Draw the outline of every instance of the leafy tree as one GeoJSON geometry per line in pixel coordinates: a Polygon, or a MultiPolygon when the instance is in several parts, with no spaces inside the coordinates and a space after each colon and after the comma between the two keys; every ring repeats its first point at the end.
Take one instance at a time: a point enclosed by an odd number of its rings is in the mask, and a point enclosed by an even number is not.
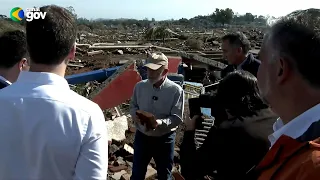
{"type": "Polygon", "coordinates": [[[71,12],[75,19],[77,19],[77,15],[74,8],[72,7],[74,6],[69,6],[65,8],[71,12]]]}
{"type": "Polygon", "coordinates": [[[220,9],[216,8],[215,13],[214,12],[215,21],[224,25],[225,24],[230,24],[233,18],[234,14],[233,10],[229,8],[224,9],[220,9]]]}
{"type": "Polygon", "coordinates": [[[162,39],[163,43],[165,43],[165,38],[167,38],[171,37],[171,33],[169,29],[167,27],[163,26],[155,26],[157,27],[153,27],[148,30],[145,35],[145,38],[151,40],[158,39],[162,39]]]}
{"type": "Polygon", "coordinates": [[[244,20],[247,22],[253,22],[255,18],[255,16],[250,13],[246,13],[244,16],[244,20]]]}

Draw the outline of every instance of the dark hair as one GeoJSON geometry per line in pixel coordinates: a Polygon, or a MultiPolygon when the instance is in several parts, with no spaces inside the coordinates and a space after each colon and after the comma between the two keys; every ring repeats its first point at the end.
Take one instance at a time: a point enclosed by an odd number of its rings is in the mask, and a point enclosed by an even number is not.
{"type": "Polygon", "coordinates": [[[0,54],[1,56],[0,67],[5,68],[11,68],[18,63],[25,57],[27,53],[26,42],[26,36],[24,32],[19,30],[15,30],[13,31],[9,31],[2,34],[0,38],[0,54]]]}
{"type": "Polygon", "coordinates": [[[51,65],[57,65],[61,63],[67,56],[70,52],[75,42],[77,33],[77,29],[76,22],[73,16],[67,9],[53,5],[45,6],[40,8],[40,12],[46,12],[46,15],[44,19],[35,19],[29,22],[26,22],[27,45],[30,56],[32,62],[40,64],[51,65]]]}
{"type": "Polygon", "coordinates": [[[239,32],[234,32],[236,33],[230,33],[222,37],[222,39],[223,41],[228,40],[228,41],[231,45],[235,45],[235,46],[243,48],[242,49],[244,54],[247,54],[249,52],[250,48],[250,41],[248,39],[243,33],[239,32]]]}
{"type": "Polygon", "coordinates": [[[290,18],[284,18],[280,20],[272,26],[269,33],[270,35],[271,45],[274,50],[279,52],[280,56],[286,60],[288,60],[289,64],[295,69],[312,85],[316,87],[320,87],[320,80],[319,76],[315,74],[319,69],[320,63],[320,37],[317,33],[315,29],[300,19],[290,18]]]}
{"type": "Polygon", "coordinates": [[[263,109],[268,108],[268,105],[264,103],[264,102],[260,95],[257,83],[257,78],[249,72],[241,70],[237,70],[228,74],[227,76],[220,81],[216,96],[220,107],[228,111],[232,116],[239,117],[246,117],[255,115],[257,111],[263,109]]]}

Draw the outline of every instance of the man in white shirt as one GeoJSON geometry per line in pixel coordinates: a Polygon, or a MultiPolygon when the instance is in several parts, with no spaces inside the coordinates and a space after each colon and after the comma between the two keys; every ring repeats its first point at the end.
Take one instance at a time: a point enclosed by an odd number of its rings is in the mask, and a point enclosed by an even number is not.
{"type": "Polygon", "coordinates": [[[272,108],[280,117],[273,127],[275,132],[269,136],[272,146],[283,135],[285,135],[302,142],[310,141],[315,139],[320,136],[320,79],[318,74],[320,65],[320,38],[313,28],[308,27],[304,24],[300,24],[291,20],[280,22],[274,25],[264,39],[260,54],[261,64],[258,73],[259,87],[263,96],[267,102],[269,102],[272,108]]]}
{"type": "Polygon", "coordinates": [[[31,59],[30,72],[22,72],[15,83],[2,90],[0,94],[0,112],[1,116],[0,127],[0,141],[1,145],[0,162],[0,180],[67,180],[71,179],[82,180],[99,180],[106,179],[108,164],[108,142],[104,116],[98,105],[72,91],[64,77],[68,61],[75,58],[76,23],[70,12],[63,8],[51,5],[39,8],[42,12],[46,12],[46,19],[35,19],[30,22],[26,22],[27,45],[31,59]]]}
{"type": "Polygon", "coordinates": [[[1,89],[11,84],[11,83],[16,81],[18,77],[20,72],[23,70],[28,70],[28,63],[26,57],[27,52],[26,41],[26,37],[25,33],[19,30],[15,30],[13,31],[8,31],[4,33],[0,36],[0,52],[1,56],[0,65],[0,89],[1,89]]]}

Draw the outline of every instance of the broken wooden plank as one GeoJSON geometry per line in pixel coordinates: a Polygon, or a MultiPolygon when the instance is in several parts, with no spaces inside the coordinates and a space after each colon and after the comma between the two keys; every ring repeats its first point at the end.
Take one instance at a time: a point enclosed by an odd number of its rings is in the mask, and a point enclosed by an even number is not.
{"type": "Polygon", "coordinates": [[[84,66],[85,65],[72,64],[68,63],[68,66],[73,67],[79,67],[83,68],[84,66]]]}
{"type": "Polygon", "coordinates": [[[223,69],[227,67],[227,65],[223,63],[207,58],[194,54],[189,54],[185,52],[182,51],[178,54],[183,58],[184,58],[197,61],[203,63],[217,68],[222,70],[223,69]]]}
{"type": "Polygon", "coordinates": [[[99,54],[104,54],[104,51],[102,50],[99,50],[95,51],[87,52],[87,55],[90,56],[96,55],[99,54]]]}
{"type": "Polygon", "coordinates": [[[118,117],[122,116],[122,114],[121,110],[119,106],[118,106],[114,108],[116,112],[118,117]]]}
{"type": "Polygon", "coordinates": [[[89,49],[114,49],[129,48],[150,48],[150,46],[136,45],[119,45],[115,46],[90,46],[89,49]]]}

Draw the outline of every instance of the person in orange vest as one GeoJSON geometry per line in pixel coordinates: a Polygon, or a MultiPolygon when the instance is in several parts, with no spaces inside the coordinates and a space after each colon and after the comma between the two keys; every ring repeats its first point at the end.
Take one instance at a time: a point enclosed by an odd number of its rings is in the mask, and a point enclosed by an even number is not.
{"type": "Polygon", "coordinates": [[[318,74],[320,65],[320,37],[312,26],[292,18],[284,18],[273,25],[265,36],[260,53],[261,64],[257,75],[259,87],[262,95],[267,102],[271,105],[273,111],[278,114],[280,118],[273,124],[274,133],[268,136],[272,146],[263,159],[252,172],[257,175],[259,180],[267,180],[271,179],[276,180],[320,180],[320,138],[320,98],[320,74],[318,74]]]}

